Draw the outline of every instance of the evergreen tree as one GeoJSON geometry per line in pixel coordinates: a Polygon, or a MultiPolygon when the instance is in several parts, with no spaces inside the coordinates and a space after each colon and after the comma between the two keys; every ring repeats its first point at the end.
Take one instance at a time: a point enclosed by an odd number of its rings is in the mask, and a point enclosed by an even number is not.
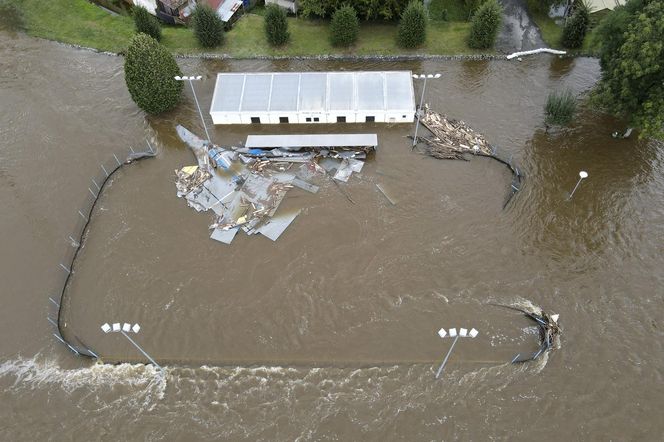
{"type": "Polygon", "coordinates": [[[492,48],[494,44],[502,22],[502,8],[496,0],[488,0],[481,5],[472,17],[471,22],[471,28],[469,40],[469,45],[471,48],[482,49],[492,48]]]}
{"type": "Polygon", "coordinates": [[[133,16],[136,32],[146,34],[158,41],[160,41],[162,36],[160,24],[157,18],[151,14],[142,6],[137,6],[133,8],[133,16]]]}
{"type": "Polygon", "coordinates": [[[331,43],[336,46],[348,47],[355,43],[359,34],[359,21],[355,9],[349,5],[345,5],[336,10],[332,17],[330,28],[331,32],[331,43]]]}
{"type": "Polygon", "coordinates": [[[132,39],[126,52],[124,69],[126,83],[131,96],[135,103],[142,109],[150,114],[159,114],[175,107],[180,99],[183,86],[182,82],[176,81],[174,77],[182,74],[172,54],[151,37],[143,33],[137,33],[132,39]]]}
{"type": "Polygon", "coordinates": [[[269,4],[266,8],[265,18],[264,21],[266,37],[269,43],[274,46],[280,46],[288,42],[290,38],[290,34],[288,30],[288,24],[286,14],[284,10],[275,4],[269,4]]]}
{"type": "Polygon", "coordinates": [[[416,0],[412,0],[406,7],[401,17],[398,27],[398,32],[397,41],[400,46],[406,48],[415,48],[422,45],[426,41],[427,19],[427,13],[422,3],[416,0]]]}
{"type": "Polygon", "coordinates": [[[589,7],[582,3],[579,3],[571,17],[567,19],[561,37],[561,44],[566,48],[572,49],[579,48],[583,45],[584,39],[590,24],[590,12],[589,7]]]}
{"type": "Polygon", "coordinates": [[[192,24],[195,36],[200,45],[205,48],[213,48],[222,44],[224,40],[224,24],[216,11],[207,5],[197,5],[194,11],[192,24]]]}

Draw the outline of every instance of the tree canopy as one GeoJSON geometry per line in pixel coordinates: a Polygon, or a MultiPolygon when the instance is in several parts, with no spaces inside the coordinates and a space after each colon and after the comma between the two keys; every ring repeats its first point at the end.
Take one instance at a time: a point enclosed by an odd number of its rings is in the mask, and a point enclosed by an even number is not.
{"type": "Polygon", "coordinates": [[[631,125],[640,129],[642,135],[664,139],[664,3],[660,0],[631,0],[623,7],[619,7],[601,22],[597,30],[597,43],[599,47],[600,63],[602,70],[602,77],[595,91],[595,98],[611,112],[629,119],[631,125]]]}
{"type": "Polygon", "coordinates": [[[486,49],[493,47],[502,22],[502,6],[495,0],[488,0],[481,5],[473,15],[471,21],[471,27],[469,39],[469,45],[471,48],[486,49]]]}
{"type": "Polygon", "coordinates": [[[138,33],[132,39],[126,52],[124,69],[126,83],[131,96],[135,103],[142,109],[151,114],[158,114],[169,110],[176,106],[180,99],[183,86],[182,82],[177,81],[173,78],[182,74],[172,54],[154,39],[146,34],[138,33]]]}
{"type": "Polygon", "coordinates": [[[192,23],[195,36],[202,47],[207,48],[213,48],[222,44],[224,39],[224,24],[216,11],[207,5],[197,5],[194,11],[192,23]]]}
{"type": "Polygon", "coordinates": [[[336,46],[340,46],[347,47],[356,42],[359,34],[359,23],[356,12],[352,6],[344,5],[333,14],[330,26],[331,36],[331,43],[336,46]]]}
{"type": "MultiPolygon", "coordinates": [[[[410,0],[356,0],[350,3],[356,11],[359,18],[366,20],[395,20],[399,18],[410,0]]],[[[299,0],[299,12],[304,17],[314,17],[325,18],[329,17],[338,9],[345,4],[349,4],[348,0],[299,0]]]]}
{"type": "Polygon", "coordinates": [[[133,15],[136,31],[144,33],[154,38],[155,40],[160,41],[162,36],[160,23],[156,17],[151,14],[143,6],[137,6],[133,8],[133,15]]]}
{"type": "Polygon", "coordinates": [[[415,48],[422,45],[426,41],[427,19],[427,12],[424,6],[420,1],[412,0],[407,6],[402,15],[398,26],[397,35],[397,40],[399,45],[404,48],[415,48]]]}
{"type": "Polygon", "coordinates": [[[290,34],[288,30],[288,25],[286,13],[284,10],[275,4],[271,4],[267,6],[264,21],[264,27],[267,40],[273,46],[280,46],[288,42],[290,38],[290,34]]]}

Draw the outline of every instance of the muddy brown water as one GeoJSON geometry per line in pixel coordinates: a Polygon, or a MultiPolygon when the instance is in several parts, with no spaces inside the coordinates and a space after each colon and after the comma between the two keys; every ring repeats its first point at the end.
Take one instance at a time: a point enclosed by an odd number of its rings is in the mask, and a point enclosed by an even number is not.
{"type": "Polygon", "coordinates": [[[183,71],[206,76],[197,89],[204,107],[209,107],[215,72],[260,70],[406,69],[444,74],[428,84],[428,100],[435,109],[468,122],[522,166],[528,176],[522,192],[503,210],[511,175],[501,164],[480,157],[467,162],[439,161],[411,152],[406,137],[412,126],[215,127],[211,136],[221,145],[242,142],[248,133],[369,131],[379,133],[379,151],[344,188],[357,204],[351,204],[327,181],[316,196],[294,188],[286,197],[283,208],[303,211],[278,241],[239,235],[230,247],[208,239],[211,215],[194,211],[175,195],[173,169],[195,162],[173,130],[178,122],[202,134],[190,93],[170,115],[146,119],[130,100],[123,82],[122,59],[73,49],[51,43],[3,34],[0,56],[0,272],[3,306],[0,312],[0,439],[5,440],[542,440],[660,440],[662,431],[663,330],[664,156],[660,145],[632,139],[615,141],[609,134],[622,124],[585,106],[571,131],[544,133],[542,109],[548,89],[569,87],[582,95],[600,75],[597,60],[538,57],[518,62],[444,62],[180,61],[183,71]],[[143,143],[146,137],[156,141],[160,155],[118,172],[101,199],[69,289],[64,316],[67,333],[76,333],[108,361],[129,363],[96,365],[72,355],[50,335],[48,296],[57,292],[62,270],[58,268],[91,178],[112,154],[143,143]],[[560,314],[564,332],[559,349],[535,363],[514,366],[507,363],[516,352],[533,350],[537,342],[532,325],[518,314],[492,305],[538,306],[560,314]],[[164,381],[120,335],[104,335],[98,326],[114,320],[141,323],[137,341],[168,368],[164,381]],[[441,380],[434,381],[434,372],[451,343],[436,337],[438,328],[472,326],[481,331],[477,340],[460,341],[441,380]],[[581,169],[590,173],[571,202],[565,200],[581,169]],[[393,207],[375,187],[380,183],[397,203],[393,207]]]}

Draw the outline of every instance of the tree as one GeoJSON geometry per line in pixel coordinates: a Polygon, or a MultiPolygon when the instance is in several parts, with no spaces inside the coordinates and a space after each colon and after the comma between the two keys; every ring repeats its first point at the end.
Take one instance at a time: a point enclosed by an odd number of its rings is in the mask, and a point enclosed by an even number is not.
{"type": "Polygon", "coordinates": [[[471,22],[471,28],[469,40],[469,47],[479,49],[487,49],[493,47],[500,27],[502,22],[502,8],[496,0],[488,0],[480,6],[472,17],[471,22]]]}
{"type": "Polygon", "coordinates": [[[414,48],[422,45],[426,41],[427,19],[427,13],[422,3],[416,0],[412,0],[407,6],[404,11],[399,22],[397,40],[400,46],[406,48],[414,48]]]}
{"type": "Polygon", "coordinates": [[[265,31],[268,42],[274,46],[280,46],[286,43],[290,38],[290,34],[288,30],[288,24],[286,14],[284,10],[275,4],[271,4],[266,7],[265,19],[265,31]]]}
{"type": "Polygon", "coordinates": [[[25,19],[22,7],[24,6],[17,0],[0,0],[0,30],[4,29],[15,30],[25,30],[25,19]]]}
{"type": "Polygon", "coordinates": [[[142,109],[150,114],[159,114],[175,107],[179,101],[182,91],[183,83],[174,79],[174,77],[182,74],[173,56],[153,38],[142,32],[134,35],[126,52],[124,69],[126,83],[131,96],[135,103],[142,109]]]}
{"type": "Polygon", "coordinates": [[[192,24],[195,36],[201,46],[205,48],[213,48],[222,44],[224,40],[224,24],[216,11],[207,5],[197,5],[194,11],[192,24]]]}
{"type": "MultiPolygon", "coordinates": [[[[401,15],[409,1],[410,0],[355,0],[351,2],[353,7],[356,11],[358,18],[365,20],[393,20],[401,15]]],[[[325,18],[330,17],[335,11],[348,2],[348,0],[299,0],[299,14],[303,17],[310,17],[325,18]]]]}
{"type": "Polygon", "coordinates": [[[579,48],[583,45],[584,39],[590,24],[590,8],[584,2],[578,2],[572,15],[566,22],[564,26],[561,38],[561,44],[565,47],[570,49],[579,48]]]}
{"type": "Polygon", "coordinates": [[[157,18],[151,14],[143,6],[137,6],[133,8],[133,16],[136,32],[146,34],[158,41],[160,41],[162,36],[160,24],[157,18]]]}
{"type": "Polygon", "coordinates": [[[333,14],[330,27],[331,33],[331,43],[335,46],[342,46],[346,47],[350,46],[356,42],[359,34],[359,21],[355,9],[348,5],[344,5],[333,14]]]}
{"type": "Polygon", "coordinates": [[[623,7],[618,7],[601,22],[597,29],[597,40],[599,44],[600,64],[603,73],[594,94],[595,100],[614,114],[628,118],[631,126],[641,128],[641,136],[646,136],[664,139],[664,3],[660,0],[631,0],[623,7]]]}

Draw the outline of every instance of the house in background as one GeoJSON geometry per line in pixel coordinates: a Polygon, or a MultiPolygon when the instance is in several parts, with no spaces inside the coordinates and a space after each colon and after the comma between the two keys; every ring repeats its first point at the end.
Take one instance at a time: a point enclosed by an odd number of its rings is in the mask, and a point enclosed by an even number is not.
{"type": "Polygon", "coordinates": [[[173,24],[185,24],[191,16],[197,4],[206,4],[216,10],[218,14],[224,23],[230,23],[235,15],[243,6],[243,0],[128,0],[136,6],[142,6],[150,12],[166,23],[173,24]]]}
{"type": "Polygon", "coordinates": [[[298,9],[298,4],[297,0],[265,0],[266,5],[269,4],[275,4],[285,9],[286,9],[294,14],[296,14],[298,9]]]}

